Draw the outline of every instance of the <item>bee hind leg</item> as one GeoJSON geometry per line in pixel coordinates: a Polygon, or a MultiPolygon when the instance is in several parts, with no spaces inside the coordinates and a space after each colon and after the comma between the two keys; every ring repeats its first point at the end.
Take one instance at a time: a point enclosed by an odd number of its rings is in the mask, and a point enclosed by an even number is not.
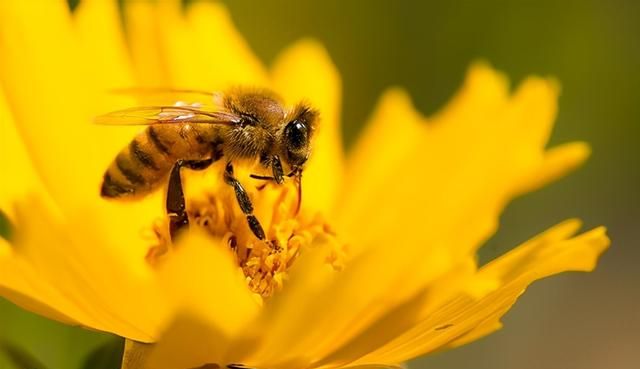
{"type": "Polygon", "coordinates": [[[194,170],[201,170],[205,169],[213,163],[213,159],[190,161],[180,160],[174,165],[170,173],[166,201],[166,210],[169,221],[169,231],[172,242],[178,233],[182,230],[187,228],[189,224],[181,176],[181,170],[183,166],[194,170]]]}
{"type": "Polygon", "coordinates": [[[232,163],[228,162],[225,169],[224,178],[225,183],[233,187],[237,201],[242,211],[245,215],[250,229],[259,240],[265,240],[266,237],[263,229],[260,223],[253,213],[253,206],[249,197],[246,191],[239,181],[234,176],[232,163]]]}

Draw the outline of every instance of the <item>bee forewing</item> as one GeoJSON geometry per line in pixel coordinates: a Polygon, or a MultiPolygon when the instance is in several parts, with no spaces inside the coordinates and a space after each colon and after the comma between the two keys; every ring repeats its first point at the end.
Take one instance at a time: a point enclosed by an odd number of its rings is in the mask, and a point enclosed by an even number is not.
{"type": "Polygon", "coordinates": [[[160,87],[129,87],[127,88],[120,88],[111,90],[109,91],[115,94],[121,94],[134,96],[144,103],[155,104],[159,103],[162,104],[171,104],[178,101],[184,101],[190,103],[201,103],[217,105],[214,97],[220,93],[194,89],[179,89],[160,87]]]}
{"type": "Polygon", "coordinates": [[[239,122],[239,117],[233,114],[222,111],[217,111],[216,108],[203,106],[159,106],[137,107],[120,110],[101,115],[94,118],[94,123],[98,124],[113,125],[139,125],[162,124],[197,123],[208,124],[234,124],[239,122]]]}

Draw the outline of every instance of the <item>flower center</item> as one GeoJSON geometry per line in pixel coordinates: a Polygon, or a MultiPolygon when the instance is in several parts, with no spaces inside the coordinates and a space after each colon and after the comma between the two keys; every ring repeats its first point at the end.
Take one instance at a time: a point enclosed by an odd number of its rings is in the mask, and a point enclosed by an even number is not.
{"type": "MultiPolygon", "coordinates": [[[[232,189],[222,183],[216,183],[216,186],[185,186],[190,227],[203,230],[216,239],[221,240],[220,244],[233,251],[238,266],[245,276],[248,288],[263,298],[267,298],[282,288],[290,268],[301,253],[316,242],[329,242],[333,251],[328,262],[336,268],[340,267],[344,259],[344,247],[338,241],[333,231],[320,214],[298,213],[298,193],[293,183],[287,182],[281,185],[247,178],[244,182],[253,204],[255,214],[265,231],[266,240],[258,240],[248,226],[245,214],[241,212],[232,189]]],[[[171,254],[172,246],[168,231],[168,223],[166,218],[153,223],[154,243],[147,256],[148,262],[154,265],[171,254]]]]}

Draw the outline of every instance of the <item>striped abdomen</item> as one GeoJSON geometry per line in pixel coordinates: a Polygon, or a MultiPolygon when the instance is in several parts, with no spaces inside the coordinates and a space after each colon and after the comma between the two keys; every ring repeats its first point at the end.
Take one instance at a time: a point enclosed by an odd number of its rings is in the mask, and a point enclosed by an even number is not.
{"type": "Polygon", "coordinates": [[[214,148],[214,142],[217,142],[218,128],[211,125],[169,124],[159,124],[150,126],[135,137],[127,147],[120,152],[104,174],[101,192],[102,197],[112,198],[147,194],[159,186],[168,174],[177,160],[200,160],[210,158],[214,148]]]}

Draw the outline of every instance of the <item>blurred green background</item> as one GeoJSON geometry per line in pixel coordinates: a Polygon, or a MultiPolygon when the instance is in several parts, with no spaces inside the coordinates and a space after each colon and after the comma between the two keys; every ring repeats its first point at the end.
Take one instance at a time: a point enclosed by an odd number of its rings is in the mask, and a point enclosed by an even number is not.
{"type": "MultiPolygon", "coordinates": [[[[640,210],[640,72],[640,1],[446,1],[434,2],[346,1],[330,0],[316,2],[228,0],[228,4],[237,25],[257,53],[269,64],[280,50],[300,37],[312,36],[325,44],[342,74],[344,88],[343,111],[345,136],[351,143],[366,120],[382,91],[393,84],[407,87],[419,108],[427,115],[442,106],[460,84],[470,62],[482,57],[510,76],[514,84],[530,73],[555,76],[563,83],[559,115],[551,144],[584,139],[592,144],[594,155],[584,168],[545,189],[516,200],[506,209],[499,233],[481,252],[481,260],[489,260],[563,219],[578,216],[585,220],[586,226],[608,225],[613,244],[593,274],[567,274],[534,284],[505,318],[505,328],[489,337],[456,350],[418,359],[409,364],[409,368],[525,369],[530,368],[640,368],[640,251],[638,247],[640,210]]],[[[17,309],[0,300],[0,338],[20,347],[52,369],[78,369],[92,352],[96,358],[119,349],[117,340],[110,336],[62,326],[17,309]]],[[[0,354],[0,368],[12,368],[8,360],[0,354]]],[[[106,368],[111,364],[106,360],[95,360],[106,368]]]]}

